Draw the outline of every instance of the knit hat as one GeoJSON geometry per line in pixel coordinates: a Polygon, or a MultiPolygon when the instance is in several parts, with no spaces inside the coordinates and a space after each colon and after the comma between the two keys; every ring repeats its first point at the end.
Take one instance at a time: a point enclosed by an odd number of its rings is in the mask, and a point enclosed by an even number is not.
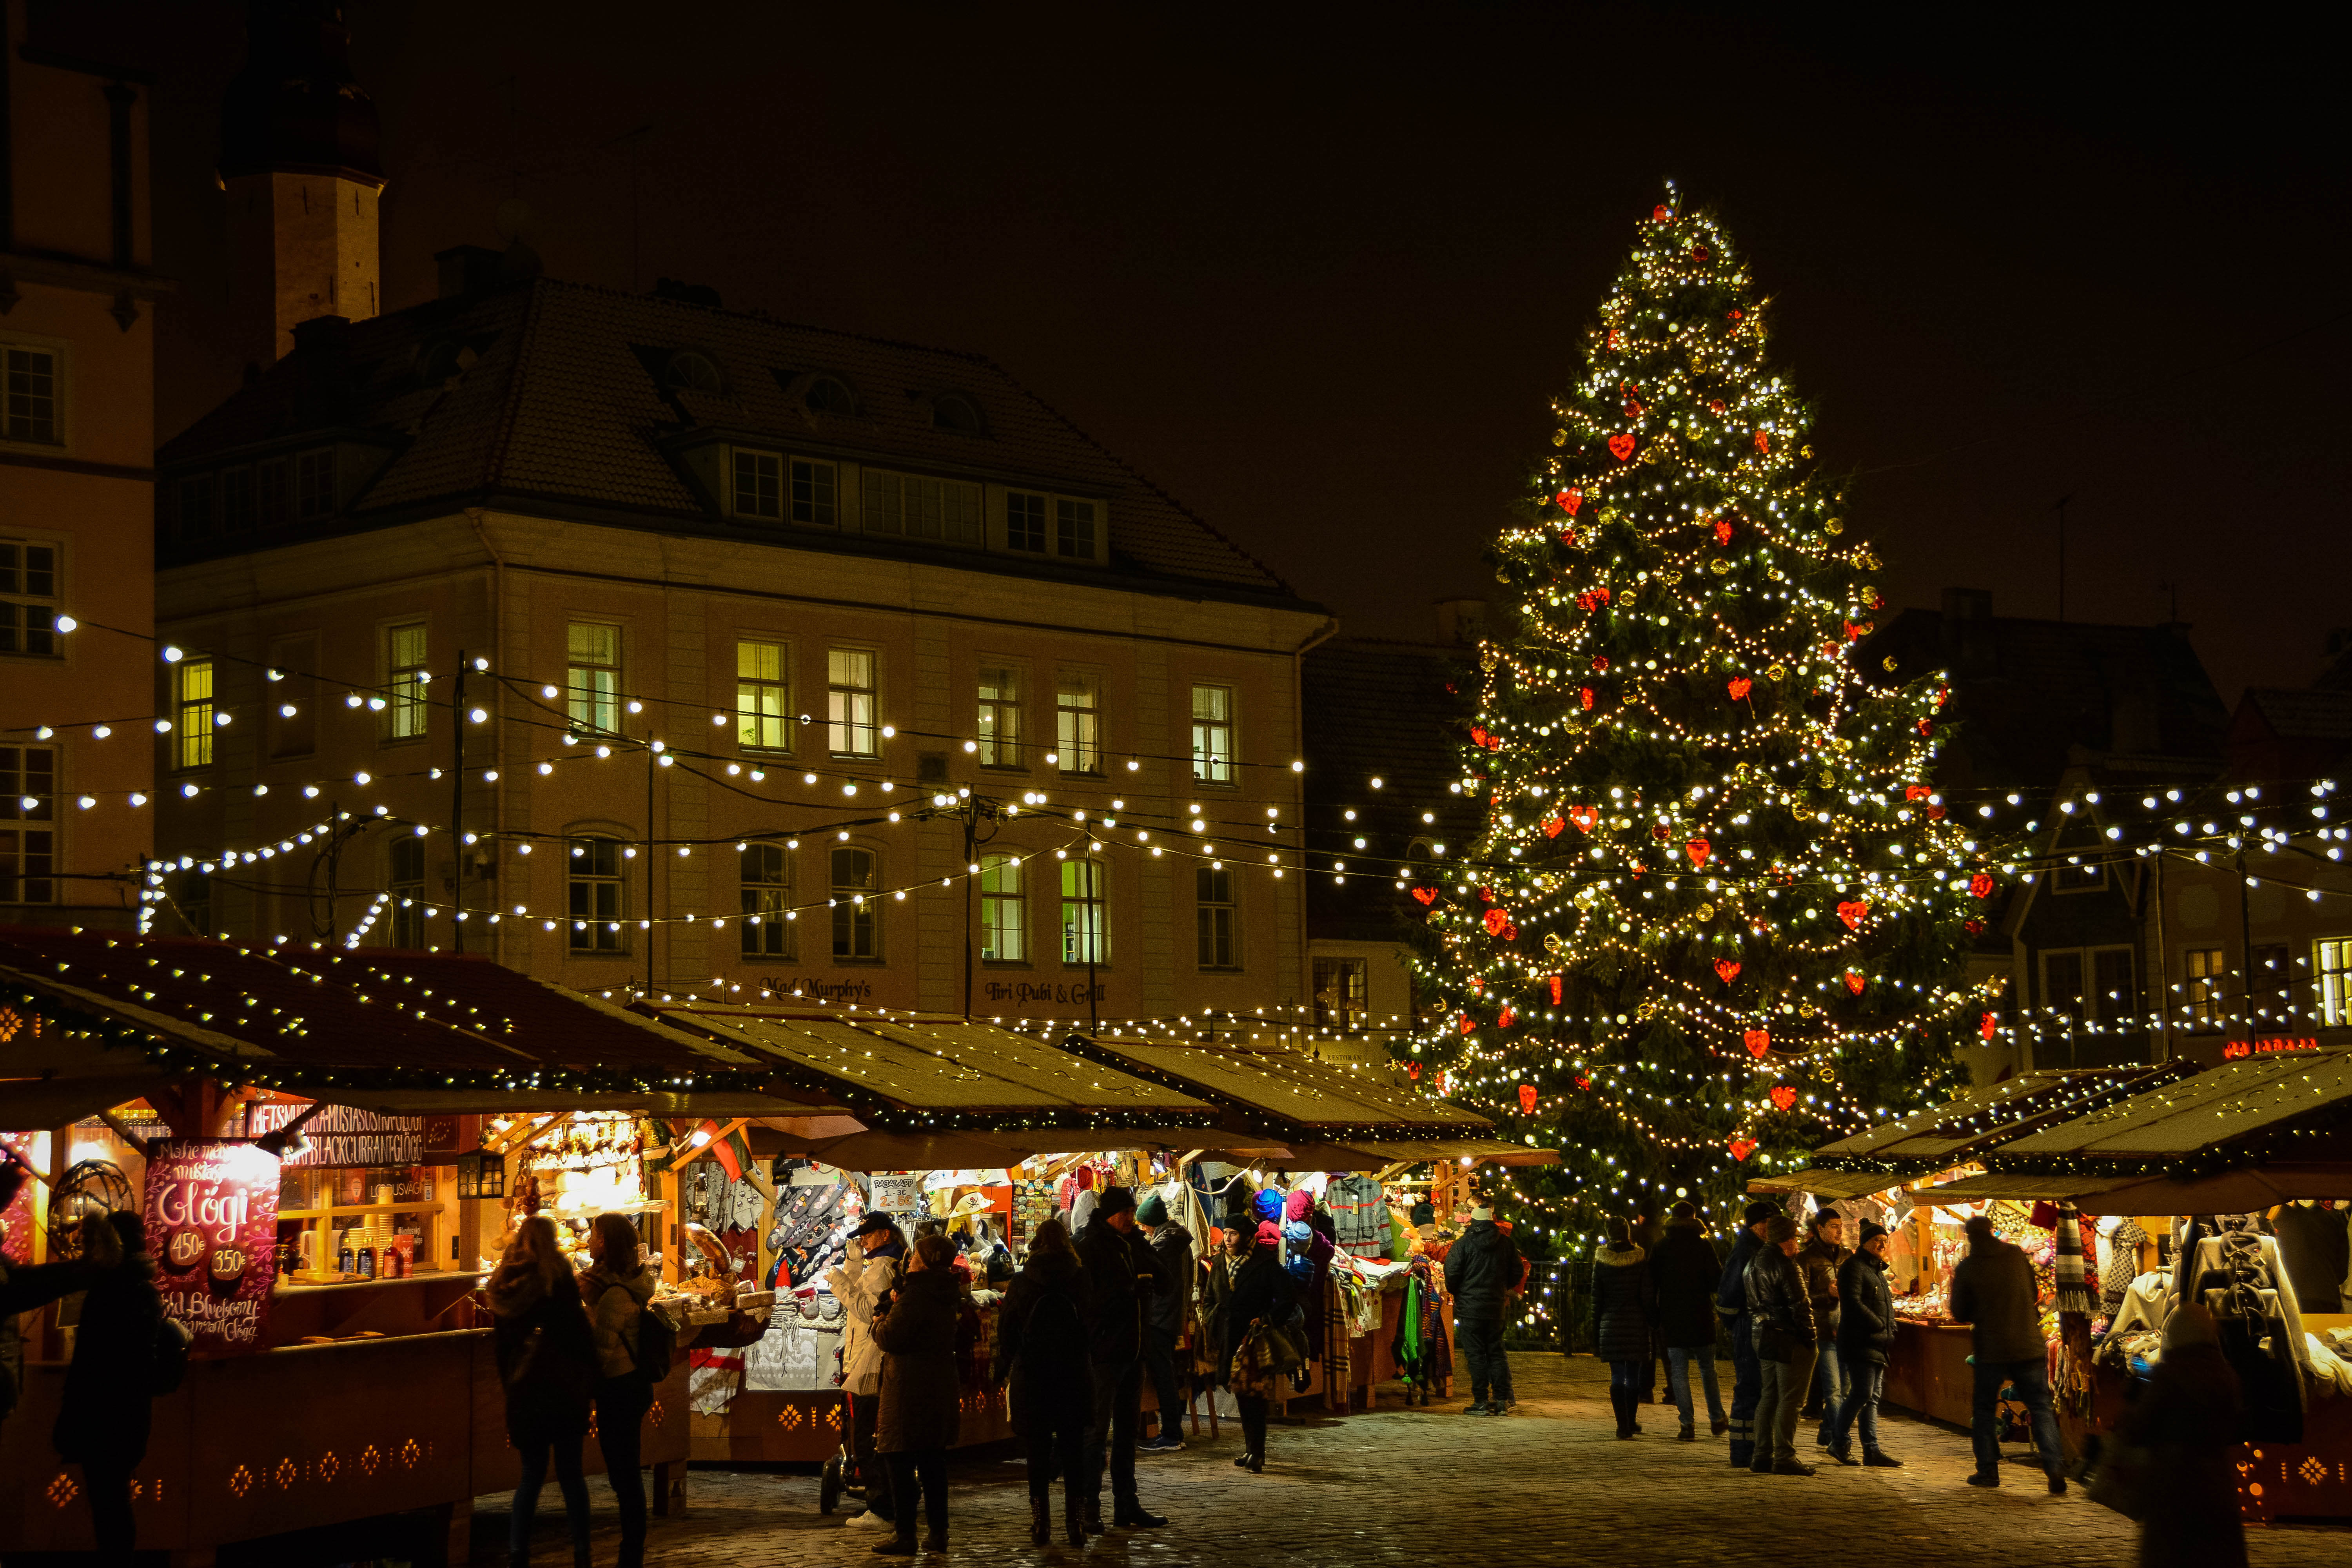
{"type": "Polygon", "coordinates": [[[1432,1225],[1435,1217],[1433,1205],[1425,1201],[1412,1205],[1408,1217],[1411,1224],[1416,1227],[1432,1225]]]}
{"type": "Polygon", "coordinates": [[[1288,1194],[1285,1203],[1285,1215],[1287,1219],[1295,1221],[1306,1219],[1313,1210],[1315,1203],[1314,1194],[1304,1188],[1297,1188],[1288,1194]]]}
{"type": "Polygon", "coordinates": [[[1169,1222],[1166,1205],[1160,1194],[1153,1192],[1147,1194],[1137,1205],[1136,1214],[1139,1223],[1157,1227],[1169,1222]]]}
{"type": "Polygon", "coordinates": [[[1492,1205],[1479,1205],[1474,1208],[1471,1216],[1473,1221],[1491,1221],[1496,1217],[1492,1205]]]}
{"type": "Polygon", "coordinates": [[[1676,1219],[1694,1219],[1697,1217],[1697,1211],[1695,1204],[1684,1199],[1673,1205],[1669,1211],[1670,1217],[1676,1219]]]}
{"type": "Polygon", "coordinates": [[[1799,1233],[1798,1224],[1792,1217],[1776,1213],[1767,1222],[1765,1240],[1768,1245],[1777,1245],[1795,1238],[1799,1233]]]}
{"type": "Polygon", "coordinates": [[[1122,1184],[1104,1187],[1099,1195],[1096,1212],[1107,1218],[1118,1213],[1134,1211],[1137,1206],[1133,1193],[1122,1184]]]}
{"type": "Polygon", "coordinates": [[[1780,1216],[1782,1211],[1773,1204],[1759,1201],[1749,1204],[1743,1212],[1742,1226],[1750,1226],[1780,1216]]]}
{"type": "Polygon", "coordinates": [[[1279,1222],[1284,1216],[1285,1195],[1279,1189],[1266,1188],[1256,1193],[1252,1201],[1251,1212],[1256,1220],[1279,1222]]]}
{"type": "Polygon", "coordinates": [[[1630,1244],[1631,1233],[1629,1223],[1622,1217],[1612,1217],[1607,1220],[1605,1228],[1608,1241],[1612,1245],[1622,1246],[1630,1244]]]}
{"type": "Polygon", "coordinates": [[[1872,1241],[1889,1235],[1887,1228],[1874,1221],[1865,1218],[1861,1223],[1859,1240],[1861,1247],[1867,1247],[1872,1241]]]}
{"type": "Polygon", "coordinates": [[[1256,1241],[1259,1246],[1271,1248],[1279,1247],[1281,1240],[1280,1230],[1274,1220],[1261,1220],[1257,1226],[1255,1235],[1256,1241]]]}

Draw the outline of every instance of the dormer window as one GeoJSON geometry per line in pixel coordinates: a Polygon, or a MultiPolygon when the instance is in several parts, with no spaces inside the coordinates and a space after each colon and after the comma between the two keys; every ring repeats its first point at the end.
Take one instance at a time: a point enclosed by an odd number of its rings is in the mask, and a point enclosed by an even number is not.
{"type": "Polygon", "coordinates": [[[721,390],[721,379],[717,366],[707,355],[692,351],[680,351],[669,358],[666,367],[666,379],[668,385],[677,389],[716,394],[721,390]]]}
{"type": "Polygon", "coordinates": [[[813,412],[853,416],[856,412],[856,399],[848,387],[837,378],[819,374],[812,379],[804,394],[804,405],[813,412]]]}
{"type": "Polygon", "coordinates": [[[961,395],[949,394],[937,396],[932,402],[932,420],[935,428],[968,436],[979,436],[984,434],[984,427],[978,406],[961,395]]]}

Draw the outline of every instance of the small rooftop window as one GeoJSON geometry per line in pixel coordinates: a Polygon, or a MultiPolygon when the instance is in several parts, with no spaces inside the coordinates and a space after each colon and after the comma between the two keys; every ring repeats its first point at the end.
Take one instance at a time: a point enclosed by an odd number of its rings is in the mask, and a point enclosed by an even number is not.
{"type": "Polygon", "coordinates": [[[932,405],[933,421],[935,428],[968,435],[982,435],[984,429],[979,409],[971,400],[960,395],[949,394],[935,398],[932,405]]]}
{"type": "Polygon", "coordinates": [[[817,375],[811,380],[804,394],[804,403],[812,411],[829,414],[854,415],[856,411],[856,399],[846,385],[838,379],[824,375],[817,375]]]}
{"type": "Polygon", "coordinates": [[[718,367],[707,355],[692,351],[683,351],[671,355],[666,368],[666,380],[670,386],[684,390],[716,393],[721,390],[721,382],[718,367]]]}

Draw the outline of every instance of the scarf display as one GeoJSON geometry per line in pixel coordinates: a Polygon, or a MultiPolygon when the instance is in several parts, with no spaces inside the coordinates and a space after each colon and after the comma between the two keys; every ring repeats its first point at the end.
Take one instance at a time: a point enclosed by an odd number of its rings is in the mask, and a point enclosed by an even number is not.
{"type": "Polygon", "coordinates": [[[2081,1314],[2087,1317],[2098,1310],[2089,1289],[2078,1211],[2071,1202],[2061,1202],[2054,1217],[2055,1249],[2055,1304],[2059,1312],[2081,1314]]]}

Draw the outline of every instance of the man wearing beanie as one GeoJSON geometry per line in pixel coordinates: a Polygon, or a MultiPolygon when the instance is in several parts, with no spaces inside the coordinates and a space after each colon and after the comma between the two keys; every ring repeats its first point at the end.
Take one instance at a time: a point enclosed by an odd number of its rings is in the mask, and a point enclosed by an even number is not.
{"type": "Polygon", "coordinates": [[[1991,1220],[1980,1215],[1970,1218],[1964,1227],[1970,1251],[1954,1268],[1948,1311],[1953,1321],[1972,1323],[1973,1387],[1972,1430],[1977,1469],[1967,1479],[1971,1486],[1999,1487],[1998,1396],[2003,1383],[2013,1384],[2017,1397],[2026,1403],[2052,1496],[2066,1491],[2062,1445],[2048,1382],[2046,1346],[2039,1324],[2038,1294],[2031,1260],[2021,1249],[1995,1237],[1991,1220]]]}
{"type": "Polygon", "coordinates": [[[1648,1263],[1655,1288],[1661,1337],[1666,1348],[1669,1392],[1679,1411],[1678,1440],[1696,1441],[1695,1415],[1691,1381],[1695,1365],[1703,1382],[1713,1435],[1721,1436],[1728,1427],[1718,1388],[1716,1361],[1717,1330],[1714,1299],[1721,1267],[1715,1249],[1707,1241],[1693,1203],[1675,1202],[1648,1263]]]}
{"type": "Polygon", "coordinates": [[[1756,1252],[1746,1279],[1747,1305],[1753,1342],[1763,1376],[1756,1414],[1755,1451],[1748,1468],[1753,1472],[1811,1477],[1814,1468],[1797,1461],[1793,1435],[1813,1370],[1817,1342],[1811,1306],[1794,1257],[1799,1248],[1799,1226],[1793,1218],[1778,1214],[1765,1222],[1763,1244],[1756,1252]]]}
{"type": "Polygon", "coordinates": [[[1156,1287],[1144,1313],[1143,1367],[1152,1383],[1160,1406],[1157,1435],[1138,1444],[1139,1453],[1172,1452],[1184,1448],[1180,1424],[1185,1403],[1175,1366],[1175,1350],[1190,1310],[1194,1268],[1194,1241],[1188,1228],[1171,1219],[1160,1194],[1150,1191],[1138,1205],[1135,1216],[1148,1241],[1156,1287]]]}
{"type": "Polygon", "coordinates": [[[1861,1225],[1859,1249],[1841,1265],[1837,1278],[1840,1308],[1837,1350],[1845,1375],[1846,1396],[1829,1419],[1827,1450],[1841,1465],[1853,1465],[1850,1436],[1858,1428],[1864,1447],[1863,1466],[1900,1468],[1900,1462],[1885,1453],[1879,1443],[1876,1416],[1888,1357],[1896,1337],[1892,1292],[1885,1277],[1892,1239],[1884,1226],[1865,1218],[1861,1225]]]}
{"type": "Polygon", "coordinates": [[[1518,1285],[1520,1264],[1515,1245],[1496,1225],[1492,1207],[1482,1205],[1474,1209],[1471,1222],[1447,1252],[1443,1265],[1446,1290],[1454,1298],[1455,1343],[1470,1376],[1473,1396],[1464,1414],[1497,1416],[1503,1413],[1502,1339],[1507,1310],[1507,1294],[1518,1285]]]}
{"type": "Polygon", "coordinates": [[[1748,1312],[1746,1290],[1747,1270],[1763,1245],[1765,1226],[1781,1211],[1769,1203],[1750,1203],[1743,1213],[1742,1226],[1720,1275],[1716,1296],[1716,1310],[1728,1324],[1732,1332],[1735,1381],[1729,1417],[1729,1459],[1734,1468],[1746,1468],[1752,1463],[1756,1443],[1755,1418],[1761,1388],[1761,1367],[1754,1346],[1753,1327],[1748,1312]]]}
{"type": "Polygon", "coordinates": [[[1129,1188],[1113,1184],[1101,1191],[1091,1218],[1075,1241],[1080,1258],[1089,1339],[1092,1405],[1086,1437],[1088,1500],[1085,1510],[1086,1528],[1092,1533],[1105,1531],[1099,1500],[1107,1464],[1114,1498],[1114,1523],[1120,1528],[1161,1526],[1166,1519],[1143,1511],[1138,1498],[1135,1470],[1136,1437],[1139,1421],[1144,1311],[1156,1282],[1148,1244],[1136,1233],[1135,1199],[1129,1188]]]}

